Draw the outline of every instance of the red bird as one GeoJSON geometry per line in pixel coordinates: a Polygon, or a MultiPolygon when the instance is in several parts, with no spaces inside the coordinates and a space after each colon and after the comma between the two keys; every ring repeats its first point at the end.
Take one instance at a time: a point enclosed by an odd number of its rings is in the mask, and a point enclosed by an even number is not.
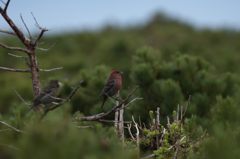
{"type": "Polygon", "coordinates": [[[103,102],[101,107],[101,111],[102,109],[104,104],[108,97],[111,97],[117,93],[120,88],[122,84],[122,80],[121,75],[124,73],[118,70],[115,70],[110,73],[109,78],[106,83],[100,95],[99,96],[103,95],[103,102]]]}

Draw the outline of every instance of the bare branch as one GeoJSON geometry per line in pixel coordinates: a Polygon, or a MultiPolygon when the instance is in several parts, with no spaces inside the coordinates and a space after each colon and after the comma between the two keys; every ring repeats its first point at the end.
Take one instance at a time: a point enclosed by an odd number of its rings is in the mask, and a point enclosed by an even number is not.
{"type": "MultiPolygon", "coordinates": [[[[99,119],[98,121],[102,122],[113,123],[120,123],[120,121],[111,120],[107,120],[99,119]]],[[[123,121],[123,123],[132,123],[132,121],[123,121]]]]}
{"type": "MultiPolygon", "coordinates": [[[[173,148],[173,147],[177,145],[177,143],[171,146],[166,150],[169,150],[173,148]]],[[[186,137],[185,135],[180,141],[180,142],[184,140],[186,137]]]]}
{"type": "Polygon", "coordinates": [[[182,116],[178,126],[178,132],[177,141],[177,145],[174,157],[174,159],[177,159],[177,157],[179,149],[180,141],[181,131],[181,127],[183,120],[184,116],[185,117],[187,109],[188,109],[189,104],[191,97],[191,95],[189,95],[188,103],[183,115],[182,116]]]}
{"type": "Polygon", "coordinates": [[[26,53],[29,54],[30,52],[26,49],[21,48],[17,47],[10,47],[6,45],[4,45],[4,44],[0,42],[0,46],[2,46],[4,48],[12,50],[21,51],[26,53]]]}
{"type": "Polygon", "coordinates": [[[15,131],[19,133],[21,133],[28,134],[26,132],[19,130],[8,124],[2,121],[0,121],[0,123],[4,125],[9,127],[15,131]]]}
{"type": "Polygon", "coordinates": [[[144,99],[142,98],[137,97],[135,98],[126,105],[124,107],[117,109],[117,111],[120,110],[124,109],[133,103],[134,101],[144,99]]]}
{"type": "Polygon", "coordinates": [[[48,72],[58,70],[63,69],[63,67],[58,67],[60,68],[47,69],[39,69],[39,71],[43,71],[48,72]]]}
{"type": "Polygon", "coordinates": [[[137,87],[133,90],[133,92],[128,95],[126,99],[122,101],[119,105],[114,106],[111,110],[106,113],[104,113],[104,114],[100,116],[96,115],[84,117],[75,117],[74,120],[81,121],[99,121],[99,119],[101,119],[115,112],[117,108],[118,108],[129,99],[139,86],[135,86],[137,87]]]}
{"type": "Polygon", "coordinates": [[[136,141],[131,132],[131,124],[127,124],[127,128],[131,137],[133,141],[136,141]]]}
{"type": "Polygon", "coordinates": [[[16,93],[18,96],[26,105],[31,106],[31,104],[26,102],[25,101],[18,93],[14,87],[15,94],[16,93]]]}
{"type": "Polygon", "coordinates": [[[58,39],[50,48],[46,49],[36,47],[36,49],[44,51],[48,51],[54,46],[55,46],[58,41],[58,39]]]}
{"type": "Polygon", "coordinates": [[[13,72],[30,72],[30,70],[27,70],[15,69],[3,67],[0,67],[0,69],[13,72]]]}
{"type": "Polygon", "coordinates": [[[139,131],[138,126],[135,121],[133,116],[132,115],[132,119],[135,125],[133,126],[135,126],[137,131],[136,136],[136,141],[138,148],[139,146],[139,131]]]}
{"type": "Polygon", "coordinates": [[[78,111],[75,113],[74,114],[72,118],[76,117],[78,113],[79,115],[80,111],[78,111]]]}
{"type": "Polygon", "coordinates": [[[42,119],[45,115],[46,116],[47,113],[51,110],[53,110],[57,108],[67,101],[69,101],[79,88],[81,85],[83,81],[80,81],[79,84],[69,96],[66,100],[61,102],[57,104],[46,108],[43,115],[42,114],[42,119]]]}
{"type": "MultiPolygon", "coordinates": [[[[48,96],[53,99],[61,101],[67,101],[64,99],[52,96],[44,92],[41,92],[44,94],[48,96]]],[[[58,104],[58,103],[57,102],[57,104],[58,104]]]]}
{"type": "Polygon", "coordinates": [[[148,159],[146,158],[156,157],[157,155],[156,154],[152,154],[152,155],[147,156],[140,159],[148,159]]]}
{"type": "Polygon", "coordinates": [[[6,13],[6,10],[8,5],[10,1],[11,0],[8,0],[7,4],[6,5],[4,11],[0,6],[0,13],[1,13],[3,17],[9,25],[14,31],[18,37],[27,48],[30,42],[29,39],[26,38],[23,34],[21,30],[17,28],[17,27],[14,23],[8,16],[6,13]]]}
{"type": "Polygon", "coordinates": [[[2,3],[6,5],[6,3],[2,0],[1,1],[2,3]]]}
{"type": "Polygon", "coordinates": [[[41,27],[40,26],[37,21],[32,12],[31,13],[36,23],[35,26],[41,30],[41,32],[37,38],[35,39],[34,43],[37,44],[37,43],[40,39],[44,33],[45,32],[51,30],[49,29],[45,29],[41,27]]]}
{"type": "Polygon", "coordinates": [[[19,58],[29,59],[29,57],[23,56],[19,56],[14,54],[8,53],[8,55],[19,58]]]}
{"type": "Polygon", "coordinates": [[[21,19],[27,30],[29,35],[30,40],[32,41],[32,37],[30,32],[26,24],[23,19],[21,13],[20,15],[21,19]]]}
{"type": "Polygon", "coordinates": [[[91,125],[89,126],[75,126],[78,128],[93,128],[93,126],[91,125]]]}
{"type": "Polygon", "coordinates": [[[5,14],[7,10],[10,0],[8,0],[5,6],[3,13],[5,14]]]}
{"type": "Polygon", "coordinates": [[[16,150],[20,150],[20,149],[13,146],[8,145],[0,143],[0,145],[7,146],[8,147],[16,150]]]}
{"type": "Polygon", "coordinates": [[[11,130],[12,132],[12,129],[3,129],[1,130],[0,131],[1,132],[3,132],[11,130]]]}
{"type": "Polygon", "coordinates": [[[157,125],[160,126],[160,109],[161,108],[157,107],[157,112],[156,110],[157,118],[157,125]]]}
{"type": "Polygon", "coordinates": [[[16,33],[9,31],[1,30],[0,28],[0,32],[12,35],[15,35],[16,37],[16,33]]]}

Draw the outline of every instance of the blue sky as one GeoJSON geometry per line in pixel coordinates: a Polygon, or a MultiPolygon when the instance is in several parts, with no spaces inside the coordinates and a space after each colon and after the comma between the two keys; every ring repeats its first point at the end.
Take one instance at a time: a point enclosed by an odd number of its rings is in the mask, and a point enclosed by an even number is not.
{"type": "MultiPolygon", "coordinates": [[[[148,0],[150,1],[130,0],[113,1],[109,0],[94,1],[86,0],[11,0],[8,10],[8,13],[17,26],[23,30],[25,29],[20,17],[21,13],[31,32],[35,32],[38,31],[34,24],[35,24],[34,20],[31,14],[32,11],[41,26],[52,30],[51,33],[70,32],[75,30],[92,29],[98,29],[108,23],[124,26],[145,23],[155,12],[159,11],[163,12],[173,17],[180,19],[185,22],[192,24],[197,27],[209,27],[214,29],[219,28],[226,27],[240,30],[240,1],[236,0],[168,0],[148,0]]],[[[0,18],[0,29],[11,30],[1,16],[0,18]]],[[[0,2],[1,7],[5,6],[0,2]]]]}

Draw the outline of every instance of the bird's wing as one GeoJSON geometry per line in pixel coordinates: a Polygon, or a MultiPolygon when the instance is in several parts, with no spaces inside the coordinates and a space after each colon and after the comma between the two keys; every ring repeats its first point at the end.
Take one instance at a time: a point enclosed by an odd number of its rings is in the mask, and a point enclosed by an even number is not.
{"type": "Polygon", "coordinates": [[[52,92],[52,88],[48,86],[44,88],[36,98],[37,99],[39,99],[43,97],[47,94],[50,94],[50,96],[52,92]]]}
{"type": "Polygon", "coordinates": [[[113,87],[115,83],[115,80],[113,79],[109,79],[105,85],[100,95],[98,96],[100,96],[105,93],[113,87]]]}

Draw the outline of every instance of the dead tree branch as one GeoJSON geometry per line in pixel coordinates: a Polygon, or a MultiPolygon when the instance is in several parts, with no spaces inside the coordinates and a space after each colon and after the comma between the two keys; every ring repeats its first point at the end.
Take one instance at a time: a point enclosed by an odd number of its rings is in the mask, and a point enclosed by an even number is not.
{"type": "Polygon", "coordinates": [[[183,115],[182,116],[178,126],[178,131],[177,142],[176,149],[174,157],[174,159],[177,159],[178,151],[179,151],[180,141],[181,131],[181,127],[183,120],[183,119],[186,114],[186,112],[188,108],[191,97],[191,95],[189,95],[188,103],[183,115]]]}
{"type": "Polygon", "coordinates": [[[26,29],[27,29],[29,36],[29,37],[32,42],[32,37],[30,32],[26,24],[23,19],[21,13],[20,15],[21,19],[23,23],[24,24],[26,29]]]}
{"type": "Polygon", "coordinates": [[[0,42],[0,46],[2,46],[4,48],[12,50],[21,51],[26,53],[29,54],[30,52],[26,49],[21,48],[17,47],[11,47],[4,44],[0,42]]]}
{"type": "Polygon", "coordinates": [[[8,145],[0,143],[0,145],[9,147],[10,148],[17,150],[21,150],[20,149],[13,146],[8,145]]]}
{"type": "Polygon", "coordinates": [[[35,26],[41,30],[41,32],[38,37],[34,40],[34,43],[37,44],[37,43],[40,39],[44,33],[44,32],[49,31],[49,29],[45,29],[41,27],[40,26],[37,21],[35,17],[31,11],[31,13],[36,23],[35,26]]]}
{"type": "Polygon", "coordinates": [[[117,111],[120,110],[124,109],[133,103],[134,101],[144,99],[142,98],[137,97],[132,100],[126,105],[121,108],[117,109],[117,111]]]}
{"type": "Polygon", "coordinates": [[[2,121],[0,121],[0,123],[10,128],[19,133],[27,134],[28,133],[15,128],[12,126],[2,121]]]}
{"type": "Polygon", "coordinates": [[[13,72],[30,72],[30,70],[14,69],[5,67],[0,67],[0,69],[13,72]]]}
{"type": "Polygon", "coordinates": [[[38,69],[39,71],[43,71],[48,72],[58,70],[63,69],[63,67],[58,67],[60,68],[47,69],[38,69]]]}
{"type": "Polygon", "coordinates": [[[16,36],[16,34],[14,32],[2,30],[0,28],[0,32],[7,34],[8,34],[16,36]]]}
{"type": "Polygon", "coordinates": [[[8,6],[10,2],[10,0],[8,0],[6,4],[5,3],[5,7],[3,13],[6,13],[8,6]]]}
{"type": "Polygon", "coordinates": [[[93,128],[93,126],[91,125],[89,126],[75,126],[78,128],[93,128]]]}
{"type": "Polygon", "coordinates": [[[137,87],[133,90],[133,92],[128,95],[126,99],[125,99],[119,104],[114,106],[111,110],[106,113],[105,113],[102,115],[96,115],[84,117],[75,117],[74,120],[79,121],[98,121],[103,118],[115,112],[116,110],[117,109],[124,103],[129,99],[139,86],[135,86],[137,87]]]}
{"type": "Polygon", "coordinates": [[[31,106],[31,104],[26,102],[25,101],[18,93],[14,87],[15,94],[16,93],[18,96],[26,105],[31,106]]]}
{"type": "Polygon", "coordinates": [[[50,47],[51,48],[45,49],[36,47],[36,49],[44,51],[48,51],[57,44],[58,40],[50,47]]]}
{"type": "Polygon", "coordinates": [[[8,55],[19,58],[29,59],[29,57],[25,56],[19,56],[14,54],[8,53],[8,55]]]}

